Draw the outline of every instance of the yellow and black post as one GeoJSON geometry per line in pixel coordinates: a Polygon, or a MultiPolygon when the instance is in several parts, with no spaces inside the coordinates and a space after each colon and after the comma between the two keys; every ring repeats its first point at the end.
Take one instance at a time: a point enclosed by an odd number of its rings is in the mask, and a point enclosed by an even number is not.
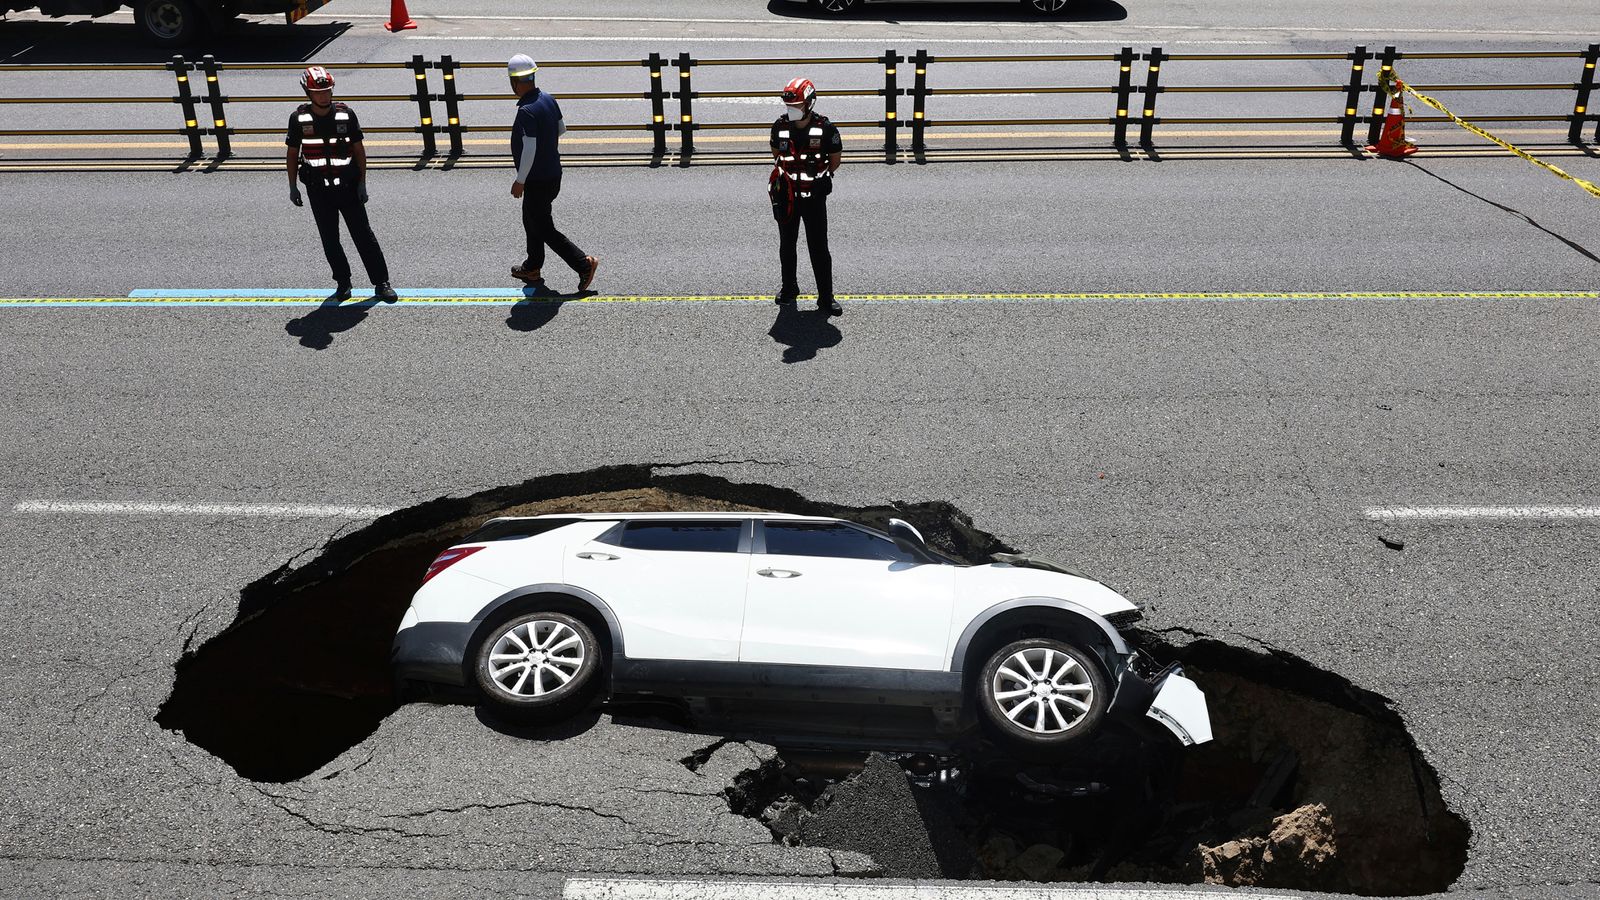
{"type": "Polygon", "coordinates": [[[687,163],[694,150],[693,132],[694,128],[692,100],[693,96],[691,81],[691,72],[694,61],[688,52],[681,52],[675,62],[679,76],[678,89],[676,93],[679,100],[679,111],[680,151],[683,164],[687,163]]]}
{"type": "Polygon", "coordinates": [[[444,101],[447,122],[445,127],[450,143],[450,156],[453,160],[464,154],[463,135],[459,112],[461,95],[456,83],[456,76],[459,66],[451,55],[443,55],[437,66],[441,71],[444,91],[442,96],[444,101]]]}
{"type": "Polygon", "coordinates": [[[418,104],[419,125],[418,132],[422,137],[423,147],[422,160],[431,159],[436,153],[435,130],[431,113],[431,98],[426,73],[428,65],[421,54],[413,56],[410,66],[414,75],[415,92],[412,97],[418,104]]]}
{"type": "MultiPolygon", "coordinates": [[[[1577,84],[1577,93],[1569,131],[1569,143],[1581,144],[1584,124],[1590,116],[1588,108],[1595,83],[1597,62],[1600,62],[1600,44],[1590,44],[1583,57],[1584,66],[1577,84]]],[[[1595,142],[1600,144],[1600,116],[1593,116],[1597,121],[1595,142]]]]}
{"type": "Polygon", "coordinates": [[[1163,90],[1159,85],[1161,64],[1167,57],[1160,47],[1155,47],[1145,57],[1148,63],[1146,84],[1142,90],[1144,97],[1140,127],[1140,145],[1147,148],[1153,146],[1153,129],[1159,120],[1156,116],[1156,97],[1163,90]]]}
{"type": "Polygon", "coordinates": [[[919,49],[913,58],[914,68],[912,137],[912,148],[914,152],[921,153],[926,150],[925,141],[927,82],[927,68],[932,59],[924,49],[919,49]]]}
{"type": "Polygon", "coordinates": [[[205,98],[209,104],[213,119],[213,127],[208,131],[215,137],[217,145],[217,159],[222,160],[231,156],[231,146],[230,131],[227,125],[224,107],[226,99],[221,93],[216,59],[208,53],[202,57],[201,67],[206,79],[208,93],[205,98]]]}
{"type": "Polygon", "coordinates": [[[1127,132],[1132,93],[1131,76],[1132,65],[1137,56],[1131,47],[1123,47],[1117,57],[1119,72],[1116,102],[1116,114],[1113,120],[1114,130],[1113,144],[1119,148],[1127,146],[1127,132]]]}
{"type": "Polygon", "coordinates": [[[174,100],[180,105],[185,124],[184,131],[189,143],[189,160],[197,159],[203,156],[202,129],[198,126],[197,113],[193,94],[189,81],[190,66],[181,55],[175,55],[166,67],[175,73],[178,93],[174,100]]]}
{"type": "Polygon", "coordinates": [[[1377,145],[1387,113],[1388,99],[1387,90],[1394,73],[1394,66],[1397,56],[1396,47],[1386,46],[1379,59],[1380,65],[1376,84],[1373,88],[1374,96],[1373,106],[1369,122],[1369,130],[1367,145],[1377,145]]]}
{"type": "Polygon", "coordinates": [[[891,163],[896,162],[898,146],[897,96],[899,92],[897,86],[897,64],[903,59],[893,50],[887,50],[882,58],[885,69],[885,85],[884,89],[885,107],[884,127],[885,131],[885,142],[884,147],[886,162],[891,163]]]}
{"type": "Polygon", "coordinates": [[[668,127],[665,121],[665,93],[662,76],[664,60],[659,53],[652,52],[644,63],[649,68],[652,119],[650,128],[653,136],[653,154],[658,160],[666,155],[666,136],[668,127]]]}
{"type": "Polygon", "coordinates": [[[1346,97],[1344,112],[1340,119],[1341,127],[1341,144],[1352,149],[1357,147],[1354,136],[1354,131],[1357,121],[1361,94],[1364,88],[1364,73],[1366,61],[1371,58],[1365,45],[1358,45],[1349,56],[1352,62],[1346,97]]]}

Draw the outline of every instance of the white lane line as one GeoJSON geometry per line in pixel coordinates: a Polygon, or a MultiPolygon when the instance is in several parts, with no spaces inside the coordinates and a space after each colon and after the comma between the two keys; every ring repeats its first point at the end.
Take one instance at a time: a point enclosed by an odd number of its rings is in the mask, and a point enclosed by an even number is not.
{"type": "MultiPolygon", "coordinates": [[[[1068,886],[890,884],[757,881],[675,880],[571,877],[564,883],[563,900],[1217,900],[1232,893],[1176,889],[1119,888],[1097,885],[1068,886]]],[[[1248,896],[1262,900],[1293,900],[1292,895],[1253,892],[1248,896]]]]}
{"type": "MultiPolygon", "coordinates": [[[[673,38],[677,43],[717,43],[846,44],[888,44],[914,41],[919,45],[1054,45],[1067,46],[1097,44],[1124,46],[1130,42],[1123,40],[1062,38],[1056,39],[993,38],[989,39],[907,38],[870,38],[722,37],[691,37],[673,38]]],[[[664,42],[659,37],[608,37],[604,38],[564,36],[560,37],[538,36],[452,36],[418,35],[406,33],[404,41],[480,41],[513,42],[535,40],[539,43],[561,42],[659,44],[664,42]]],[[[1212,45],[1279,45],[1277,41],[1192,39],[1168,41],[1167,44],[1194,43],[1212,45]]]]}
{"type": "Polygon", "coordinates": [[[136,515],[291,518],[343,518],[356,519],[375,518],[393,512],[393,508],[369,506],[346,506],[291,504],[199,504],[168,502],[99,502],[23,501],[12,507],[15,513],[78,515],[136,515]]]}
{"type": "Polygon", "coordinates": [[[1600,519],[1600,506],[1544,505],[1525,505],[1521,506],[1394,506],[1366,507],[1363,512],[1367,519],[1377,521],[1403,521],[1408,520],[1431,521],[1478,520],[1583,520],[1600,519]]]}

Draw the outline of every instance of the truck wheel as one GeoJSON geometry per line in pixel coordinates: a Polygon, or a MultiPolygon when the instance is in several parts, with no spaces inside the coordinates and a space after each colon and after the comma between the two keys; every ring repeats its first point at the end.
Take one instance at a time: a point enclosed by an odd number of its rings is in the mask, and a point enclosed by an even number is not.
{"type": "Polygon", "coordinates": [[[978,708],[990,728],[1013,747],[1037,750],[1060,748],[1081,741],[1097,730],[1111,698],[1108,681],[1092,653],[1051,637],[1014,641],[992,652],[973,687],[978,708]]]}
{"type": "Polygon", "coordinates": [[[146,39],[164,46],[180,46],[191,42],[202,34],[206,26],[206,19],[192,0],[142,0],[136,8],[136,19],[146,39]]]}

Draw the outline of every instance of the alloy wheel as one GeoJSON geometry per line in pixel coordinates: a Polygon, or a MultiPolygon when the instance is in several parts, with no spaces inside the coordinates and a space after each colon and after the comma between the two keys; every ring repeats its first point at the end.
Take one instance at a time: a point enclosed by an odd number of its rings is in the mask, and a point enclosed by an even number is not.
{"type": "Polygon", "coordinates": [[[586,659],[584,640],[573,628],[563,622],[535,619],[520,623],[502,633],[495,641],[488,660],[490,677],[496,685],[510,695],[521,698],[552,696],[566,689],[583,669],[586,659]]]}
{"type": "Polygon", "coordinates": [[[1047,647],[1031,647],[1014,652],[995,672],[990,687],[994,701],[1007,719],[1019,729],[1042,735],[1057,735],[1067,732],[1079,724],[1095,705],[1094,688],[1087,671],[1069,655],[1047,647]]]}

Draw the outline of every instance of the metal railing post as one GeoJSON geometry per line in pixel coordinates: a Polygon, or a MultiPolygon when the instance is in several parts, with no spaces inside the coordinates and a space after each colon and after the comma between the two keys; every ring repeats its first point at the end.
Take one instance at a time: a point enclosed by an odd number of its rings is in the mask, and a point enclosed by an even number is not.
{"type": "Polygon", "coordinates": [[[1357,123],[1361,94],[1364,87],[1364,79],[1365,61],[1371,58],[1365,45],[1357,45],[1350,56],[1352,62],[1350,75],[1346,91],[1346,100],[1344,113],[1340,120],[1341,124],[1341,144],[1352,149],[1356,146],[1354,132],[1357,123]]]}
{"type": "Polygon", "coordinates": [[[457,158],[464,154],[463,138],[459,112],[460,94],[456,84],[456,73],[459,68],[452,55],[442,55],[438,67],[441,71],[444,91],[443,96],[447,122],[445,128],[450,144],[450,158],[457,158]]]}
{"type": "Polygon", "coordinates": [[[898,152],[897,85],[897,64],[903,59],[892,49],[888,49],[882,58],[885,68],[885,113],[884,122],[885,136],[884,149],[886,161],[894,164],[898,152]]]}
{"type": "Polygon", "coordinates": [[[923,152],[926,148],[925,139],[926,121],[927,69],[931,58],[924,49],[918,49],[913,59],[914,67],[912,138],[912,148],[914,152],[923,152]]]}
{"type": "Polygon", "coordinates": [[[1132,91],[1131,76],[1132,63],[1136,57],[1134,50],[1130,47],[1123,47],[1118,54],[1119,74],[1116,101],[1116,114],[1114,120],[1114,132],[1113,145],[1124,148],[1127,144],[1127,130],[1132,91]]]}
{"type": "MultiPolygon", "coordinates": [[[[1569,143],[1581,144],[1583,127],[1587,117],[1587,110],[1595,82],[1597,62],[1600,62],[1600,44],[1590,44],[1584,56],[1584,66],[1578,83],[1573,114],[1569,130],[1569,143]]],[[[1597,136],[1596,141],[1600,143],[1600,124],[1597,124],[1597,136]]]]}
{"type": "Polygon", "coordinates": [[[1140,128],[1140,146],[1145,147],[1153,146],[1153,129],[1158,120],[1155,115],[1157,95],[1161,92],[1159,81],[1161,62],[1167,58],[1160,47],[1155,47],[1144,57],[1149,61],[1146,84],[1142,90],[1144,98],[1140,128]]]}
{"type": "Polygon", "coordinates": [[[418,105],[419,124],[418,131],[422,137],[423,144],[422,159],[431,159],[436,153],[436,145],[431,110],[431,99],[426,72],[428,65],[421,54],[413,55],[411,66],[414,76],[415,92],[413,96],[418,105]]]}
{"type": "Polygon", "coordinates": [[[679,100],[679,108],[680,120],[677,126],[680,132],[680,151],[685,164],[694,151],[693,131],[695,126],[693,121],[691,71],[694,61],[687,52],[681,52],[678,56],[675,64],[678,70],[679,82],[676,94],[679,100]]]}
{"type": "Polygon", "coordinates": [[[209,103],[213,119],[213,126],[209,132],[216,138],[217,148],[217,159],[222,160],[231,156],[231,141],[224,108],[225,98],[221,93],[217,65],[214,56],[207,54],[202,57],[201,66],[206,78],[208,94],[205,98],[209,103]]]}
{"type": "Polygon", "coordinates": [[[180,105],[185,124],[184,132],[189,141],[189,159],[196,159],[203,156],[202,131],[198,125],[196,108],[188,74],[190,67],[182,55],[174,55],[166,67],[175,73],[178,94],[175,99],[180,105]]]}
{"type": "Polygon", "coordinates": [[[666,136],[668,127],[665,121],[665,92],[662,81],[662,75],[664,60],[659,53],[652,52],[645,62],[649,69],[652,116],[651,129],[653,136],[653,153],[658,159],[666,154],[666,136]]]}
{"type": "Polygon", "coordinates": [[[1387,110],[1388,98],[1381,85],[1388,84],[1388,76],[1392,76],[1397,54],[1395,46],[1386,46],[1379,59],[1380,67],[1376,84],[1372,87],[1374,94],[1374,102],[1369,120],[1368,145],[1373,145],[1378,142],[1387,110]]]}

